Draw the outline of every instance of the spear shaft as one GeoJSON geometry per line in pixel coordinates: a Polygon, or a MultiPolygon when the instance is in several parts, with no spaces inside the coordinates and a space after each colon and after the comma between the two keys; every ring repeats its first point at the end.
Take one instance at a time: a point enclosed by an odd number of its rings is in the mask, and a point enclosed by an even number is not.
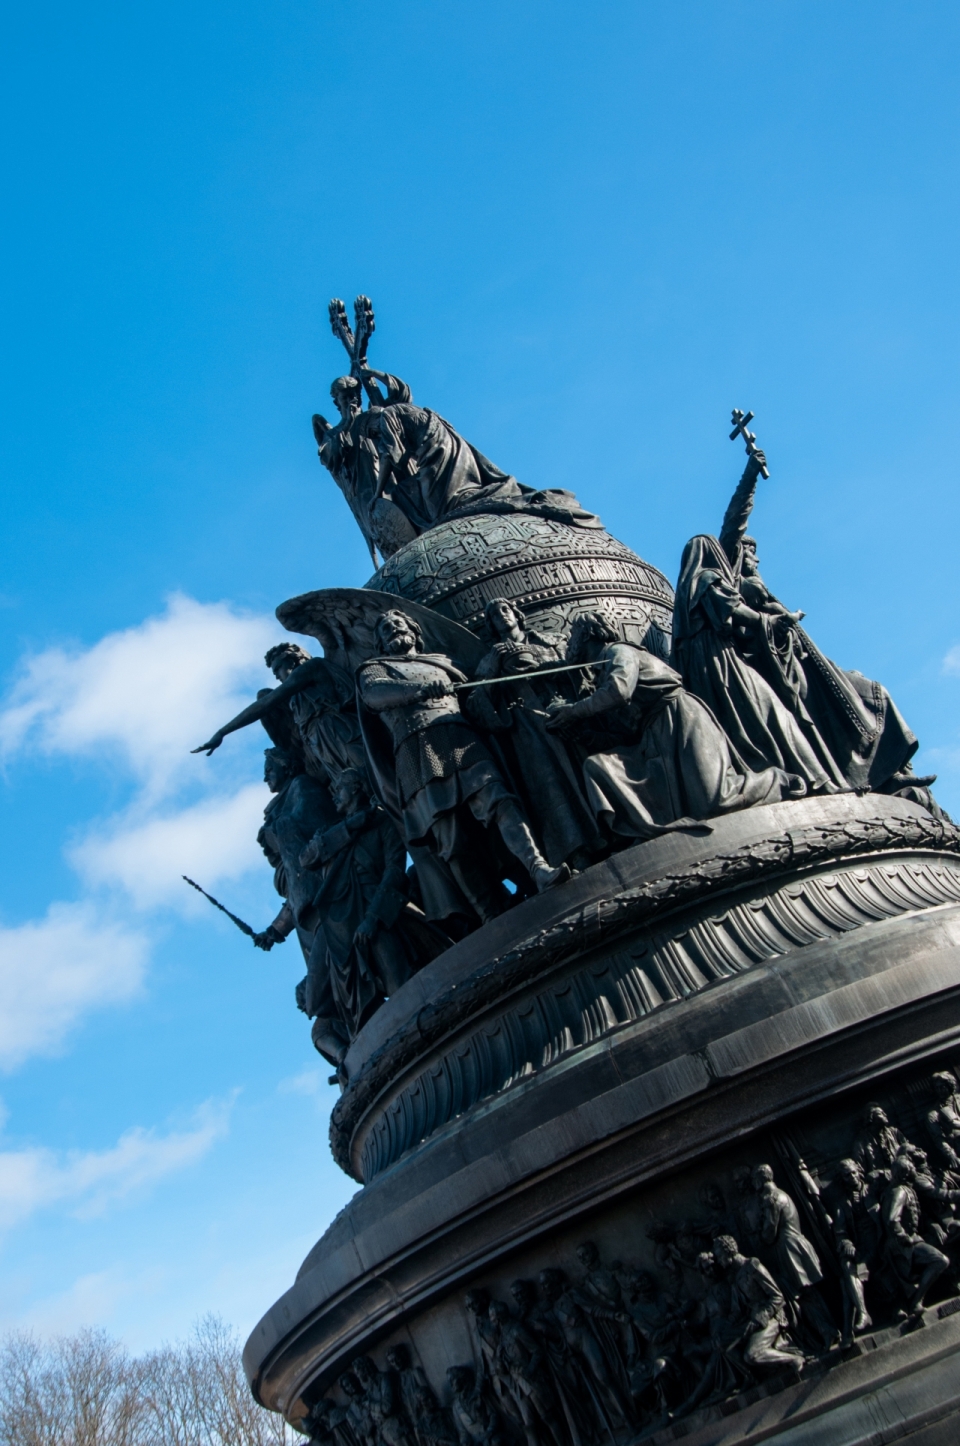
{"type": "Polygon", "coordinates": [[[184,880],[207,899],[213,905],[227,915],[243,933],[252,938],[256,935],[254,929],[248,924],[230,911],[221,903],[203,889],[194,881],[187,876],[181,876],[184,880]]]}
{"type": "Polygon", "coordinates": [[[587,663],[568,664],[550,668],[531,670],[519,673],[500,676],[493,678],[470,681],[456,686],[458,692],[481,687],[487,687],[512,681],[526,681],[548,676],[576,671],[586,668],[596,668],[604,665],[600,663],[585,662],[587,663]]]}

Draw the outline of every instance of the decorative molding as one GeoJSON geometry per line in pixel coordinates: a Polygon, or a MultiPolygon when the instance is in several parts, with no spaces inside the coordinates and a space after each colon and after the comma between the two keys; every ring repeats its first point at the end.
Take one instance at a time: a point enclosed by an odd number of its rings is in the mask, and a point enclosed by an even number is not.
{"type": "Polygon", "coordinates": [[[330,1146],[340,1167],[357,1178],[350,1153],[355,1132],[383,1092],[445,1038],[508,997],[566,963],[589,959],[578,971],[501,1014],[495,1023],[461,1036],[444,1058],[405,1087],[366,1144],[363,1176],[366,1180],[450,1119],[538,1068],[655,1009],[791,950],[900,913],[933,907],[960,899],[960,871],[949,856],[960,853],[960,830],[945,820],[907,814],[789,830],[765,840],[705,857],[613,897],[594,901],[484,965],[440,994],[368,1059],[332,1110],[330,1146]],[[795,877],[759,899],[741,900],[690,925],[689,909],[724,894],[780,879],[786,873],[795,877]],[[845,869],[833,879],[796,876],[872,854],[882,855],[866,869],[845,869]],[[948,856],[940,863],[883,860],[893,850],[938,852],[948,856]],[[645,951],[625,944],[628,936],[656,923],[660,932],[646,940],[645,951]],[[668,917],[682,907],[685,916],[672,931],[668,917]],[[597,958],[601,949],[615,950],[608,958],[597,958]]]}
{"type": "Polygon", "coordinates": [[[628,548],[603,530],[585,530],[532,515],[480,515],[446,520],[395,552],[366,586],[414,600],[475,631],[482,626],[485,604],[495,597],[507,597],[537,621],[537,627],[566,634],[578,614],[600,604],[627,641],[644,644],[665,659],[669,654],[674,593],[667,579],[628,548]]]}

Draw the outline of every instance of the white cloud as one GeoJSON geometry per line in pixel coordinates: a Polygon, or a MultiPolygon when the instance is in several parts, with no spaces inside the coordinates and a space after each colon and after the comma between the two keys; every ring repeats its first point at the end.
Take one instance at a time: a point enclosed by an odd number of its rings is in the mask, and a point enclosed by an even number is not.
{"type": "Polygon", "coordinates": [[[189,753],[255,695],[256,689],[272,682],[262,663],[264,651],[284,634],[270,617],[240,615],[224,604],[203,604],[179,594],[170,597],[165,613],[126,630],[111,633],[87,650],[47,649],[27,662],[0,717],[0,752],[8,755],[32,741],[50,754],[83,755],[119,753],[150,799],[161,798],[185,776],[205,765],[203,756],[191,757],[189,753]]]}
{"type": "Polygon", "coordinates": [[[0,996],[4,1000],[0,1018],[0,1067],[12,1069],[35,1053],[56,1053],[80,1016],[94,1007],[121,1003],[135,996],[141,985],[149,943],[142,933],[119,922],[101,918],[90,903],[62,904],[51,905],[44,919],[0,929],[0,996]]]}
{"type": "Polygon", "coordinates": [[[235,879],[252,869],[269,870],[256,838],[270,793],[261,782],[241,788],[236,794],[209,798],[175,813],[135,823],[116,823],[107,830],[90,835],[69,850],[70,861],[88,885],[121,885],[138,908],[146,909],[161,904],[173,904],[191,912],[198,897],[183,884],[181,876],[186,873],[208,888],[225,879],[235,879]]]}
{"type": "Polygon", "coordinates": [[[942,672],[947,675],[960,676],[960,644],[956,644],[948,650],[942,661],[942,672]]]}
{"type": "Polygon", "coordinates": [[[135,627],[109,634],[87,649],[50,648],[27,661],[0,714],[0,755],[37,751],[51,755],[111,759],[135,785],[137,795],[121,811],[88,827],[66,851],[88,894],[104,887],[122,891],[124,898],[52,905],[45,918],[0,930],[0,978],[5,1006],[0,1021],[0,1068],[14,1068],[36,1053],[52,1053],[63,1046],[72,1027],[91,1009],[128,1000],[140,986],[153,937],[139,924],[122,921],[123,910],[149,911],[171,904],[188,913],[207,907],[180,879],[187,873],[208,888],[258,870],[268,880],[270,871],[255,840],[269,794],[262,783],[249,780],[255,752],[267,741],[259,727],[234,740],[212,761],[189,753],[271,680],[263,664],[263,652],[283,635],[273,618],[238,614],[225,604],[204,604],[176,594],[162,613],[135,627]],[[235,783],[238,769],[247,776],[231,793],[224,786],[235,783]]]}
{"type": "Polygon", "coordinates": [[[281,1094],[292,1094],[315,1098],[328,1090],[327,1080],[330,1072],[329,1067],[325,1070],[317,1066],[311,1066],[297,1074],[280,1080],[277,1086],[277,1092],[281,1094]]]}
{"type": "Polygon", "coordinates": [[[125,1132],[114,1146],[106,1150],[58,1152],[39,1146],[16,1150],[0,1150],[0,1230],[19,1224],[39,1210],[67,1201],[73,1214],[85,1217],[103,1212],[109,1205],[155,1185],[164,1178],[199,1161],[228,1131],[233,1100],[208,1102],[199,1109],[189,1127],[163,1134],[137,1126],[125,1132]]]}
{"type": "Polygon", "coordinates": [[[162,1271],[156,1268],[132,1274],[114,1266],[108,1269],[79,1276],[65,1289],[43,1299],[24,1312],[13,1315],[9,1323],[18,1329],[34,1332],[46,1337],[72,1334],[84,1328],[101,1327],[128,1301],[142,1302],[147,1294],[162,1280],[162,1271]]]}

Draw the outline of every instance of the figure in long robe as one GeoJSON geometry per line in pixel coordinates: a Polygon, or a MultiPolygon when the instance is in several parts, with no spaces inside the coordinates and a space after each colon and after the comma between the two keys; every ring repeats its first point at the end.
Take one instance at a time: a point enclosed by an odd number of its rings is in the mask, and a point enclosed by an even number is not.
{"type": "Polygon", "coordinates": [[[768,766],[756,773],[736,766],[722,729],[707,706],[684,689],[679,673],[647,650],[618,641],[612,629],[598,613],[577,618],[567,655],[574,662],[594,662],[602,665],[595,690],[575,703],[555,707],[548,728],[574,732],[587,756],[583,765],[588,798],[596,816],[612,834],[632,839],[649,839],[673,828],[686,827],[724,813],[803,794],[803,780],[781,768],[768,766]]]}
{"type": "Polygon", "coordinates": [[[734,610],[733,627],[739,653],[769,684],[799,724],[818,756],[831,763],[833,772],[849,788],[899,794],[939,812],[928,791],[934,777],[918,778],[909,763],[919,744],[884,686],[853,670],[843,670],[820,651],[800,624],[804,613],[790,611],[770,592],[760,573],[755,540],[745,533],[754,504],[759,470],[751,458],[729,503],[718,539],[739,592],[739,604],[734,610]]]}
{"type": "Polygon", "coordinates": [[[771,766],[802,776],[810,793],[833,793],[843,787],[843,777],[823,746],[817,750],[765,678],[744,659],[738,648],[735,629],[742,606],[738,580],[722,546],[715,537],[700,534],[689,541],[684,550],[674,606],[673,655],[686,689],[706,703],[723,729],[744,768],[759,772],[771,766]]]}
{"type": "Polygon", "coordinates": [[[312,1035],[315,1047],[331,1064],[338,1065],[350,1040],[332,991],[326,941],[315,901],[319,880],[300,864],[301,851],[316,832],[332,825],[338,818],[329,791],[322,782],[301,771],[298,759],[276,746],[266,751],[264,777],[274,796],[266,807],[258,841],[274,871],[274,886],[285,902],[270,926],[253,937],[256,946],[268,951],[296,932],[306,961],[307,974],[297,987],[297,1005],[314,1021],[312,1035]]]}
{"type": "Polygon", "coordinates": [[[562,489],[531,490],[494,465],[437,413],[414,405],[409,387],[397,377],[362,366],[358,376],[339,377],[330,389],[341,419],[332,427],[319,413],[312,418],[320,459],[342,490],[370,548],[388,557],[405,543],[447,517],[483,513],[531,513],[575,526],[600,527],[598,519],[580,507],[574,494],[562,489]],[[363,411],[361,382],[371,406],[363,411]]]}

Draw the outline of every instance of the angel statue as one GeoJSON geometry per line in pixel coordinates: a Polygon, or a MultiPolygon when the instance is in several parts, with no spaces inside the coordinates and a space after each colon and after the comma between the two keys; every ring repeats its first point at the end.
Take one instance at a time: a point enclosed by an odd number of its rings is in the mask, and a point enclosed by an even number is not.
{"type": "Polygon", "coordinates": [[[484,513],[532,513],[576,526],[600,527],[599,519],[582,509],[573,493],[561,489],[533,490],[495,466],[437,413],[414,404],[409,386],[396,377],[367,366],[367,346],[375,325],[370,299],[360,295],[355,302],[356,329],[350,330],[342,301],[330,302],[331,328],[347,348],[351,372],[334,380],[330,392],[340,417],[334,425],[317,413],[312,420],[320,461],[330,471],[349,504],[376,564],[377,553],[386,558],[406,543],[447,517],[484,513]],[[366,393],[369,405],[364,411],[362,394],[366,393]]]}

